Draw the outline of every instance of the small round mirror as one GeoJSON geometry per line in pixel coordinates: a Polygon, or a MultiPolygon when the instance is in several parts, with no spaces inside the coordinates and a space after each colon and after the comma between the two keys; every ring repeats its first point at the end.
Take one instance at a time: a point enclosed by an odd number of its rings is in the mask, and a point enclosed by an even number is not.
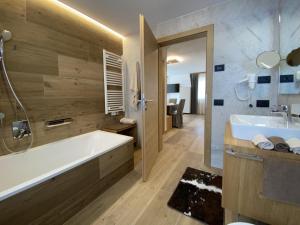
{"type": "Polygon", "coordinates": [[[265,52],[264,52],[259,55],[258,56],[256,60],[257,66],[261,68],[267,69],[271,69],[278,65],[279,64],[281,59],[279,54],[277,52],[273,51],[267,51],[265,52]]]}
{"type": "Polygon", "coordinates": [[[296,67],[300,65],[300,48],[296,49],[293,50],[293,51],[288,54],[287,59],[286,61],[289,66],[296,67]]]}

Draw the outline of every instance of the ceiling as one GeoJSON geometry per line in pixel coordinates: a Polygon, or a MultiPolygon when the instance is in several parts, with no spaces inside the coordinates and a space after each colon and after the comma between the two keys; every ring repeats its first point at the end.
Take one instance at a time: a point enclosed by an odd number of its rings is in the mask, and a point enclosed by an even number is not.
{"type": "Polygon", "coordinates": [[[125,36],[138,32],[138,17],[139,13],[143,13],[152,29],[155,30],[157,24],[170,19],[198,10],[223,1],[225,0],[59,0],[62,2],[97,20],[102,23],[125,36]]]}
{"type": "Polygon", "coordinates": [[[184,42],[177,44],[172,45],[167,48],[167,56],[178,56],[182,58],[183,60],[182,62],[175,64],[168,64],[168,68],[167,70],[168,76],[178,76],[176,75],[183,76],[188,75],[191,73],[201,72],[205,72],[206,70],[206,38],[200,38],[193,40],[184,42]]]}

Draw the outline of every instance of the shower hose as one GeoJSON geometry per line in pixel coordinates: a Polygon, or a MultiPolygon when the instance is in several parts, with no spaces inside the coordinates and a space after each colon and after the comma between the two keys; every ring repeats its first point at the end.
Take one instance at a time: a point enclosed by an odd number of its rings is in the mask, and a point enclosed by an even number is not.
{"type": "Polygon", "coordinates": [[[0,56],[1,66],[3,77],[8,87],[16,101],[16,102],[20,107],[24,113],[25,117],[28,122],[28,126],[31,132],[31,135],[29,135],[31,138],[29,146],[25,149],[21,151],[16,152],[10,149],[7,145],[5,141],[4,132],[4,122],[3,124],[4,116],[6,116],[2,113],[0,116],[1,128],[2,129],[1,136],[2,142],[5,149],[10,153],[20,153],[25,151],[31,148],[33,144],[33,135],[31,127],[31,124],[26,110],[22,103],[15,92],[12,84],[7,73],[4,60],[4,41],[1,37],[0,42],[0,56]]]}

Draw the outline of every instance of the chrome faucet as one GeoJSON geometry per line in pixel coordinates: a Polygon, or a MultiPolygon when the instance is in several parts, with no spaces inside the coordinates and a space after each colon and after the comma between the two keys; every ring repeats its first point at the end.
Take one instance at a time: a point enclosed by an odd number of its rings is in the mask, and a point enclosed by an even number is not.
{"type": "Polygon", "coordinates": [[[289,106],[287,105],[276,105],[271,108],[271,114],[278,114],[282,116],[284,120],[284,121],[286,124],[288,126],[291,119],[289,112],[289,106]]]}

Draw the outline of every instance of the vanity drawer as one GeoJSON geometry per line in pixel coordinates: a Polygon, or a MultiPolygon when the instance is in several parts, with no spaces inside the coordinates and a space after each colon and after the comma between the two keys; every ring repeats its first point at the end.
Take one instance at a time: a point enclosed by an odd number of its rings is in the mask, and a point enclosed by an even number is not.
{"type": "Polygon", "coordinates": [[[100,173],[100,177],[101,179],[115,170],[128,161],[133,158],[133,142],[131,142],[127,144],[119,147],[101,156],[99,160],[100,173]]]}

